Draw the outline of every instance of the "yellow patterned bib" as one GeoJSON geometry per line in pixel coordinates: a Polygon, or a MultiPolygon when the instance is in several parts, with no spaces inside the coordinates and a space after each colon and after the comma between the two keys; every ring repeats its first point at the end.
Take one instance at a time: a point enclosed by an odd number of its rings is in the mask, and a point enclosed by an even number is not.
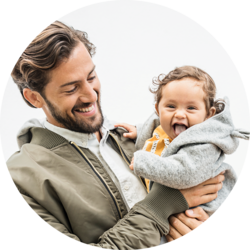
{"type": "MultiPolygon", "coordinates": [[[[144,145],[143,150],[154,153],[155,154],[160,156],[163,154],[167,147],[172,141],[172,140],[164,131],[161,126],[159,126],[154,130],[153,135],[153,137],[147,140],[144,145]]],[[[151,181],[145,178],[146,186],[147,186],[147,190],[149,193],[149,182],[151,181]]]]}

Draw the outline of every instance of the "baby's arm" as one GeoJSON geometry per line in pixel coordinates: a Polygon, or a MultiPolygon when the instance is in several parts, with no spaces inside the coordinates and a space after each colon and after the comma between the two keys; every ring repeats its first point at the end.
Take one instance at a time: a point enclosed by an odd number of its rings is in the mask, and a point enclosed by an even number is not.
{"type": "Polygon", "coordinates": [[[188,145],[180,149],[176,154],[166,157],[161,157],[149,152],[143,151],[141,150],[134,153],[134,162],[133,166],[135,174],[175,189],[183,189],[195,186],[215,176],[224,170],[225,170],[221,165],[224,158],[219,148],[212,144],[199,144],[195,145],[188,145]]]}

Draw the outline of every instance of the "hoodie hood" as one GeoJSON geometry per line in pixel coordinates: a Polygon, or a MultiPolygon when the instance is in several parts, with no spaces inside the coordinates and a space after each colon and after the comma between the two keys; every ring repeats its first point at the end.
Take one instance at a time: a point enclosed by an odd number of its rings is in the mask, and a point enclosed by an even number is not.
{"type": "Polygon", "coordinates": [[[43,119],[37,119],[33,118],[24,123],[24,124],[18,132],[17,137],[17,141],[19,149],[21,149],[22,145],[28,143],[30,143],[32,137],[30,132],[31,128],[36,127],[45,128],[44,124],[46,120],[45,118],[43,119]]]}

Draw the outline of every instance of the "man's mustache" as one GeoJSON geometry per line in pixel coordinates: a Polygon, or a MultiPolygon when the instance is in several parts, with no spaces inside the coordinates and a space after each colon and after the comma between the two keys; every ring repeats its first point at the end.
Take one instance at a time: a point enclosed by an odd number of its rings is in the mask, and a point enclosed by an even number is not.
{"type": "MultiPolygon", "coordinates": [[[[93,104],[93,102],[89,103],[82,103],[84,102],[81,103],[76,105],[72,108],[72,112],[77,109],[80,109],[88,107],[92,104],[93,104]]],[[[96,102],[98,102],[99,96],[100,95],[96,92],[97,97],[96,102]]]]}

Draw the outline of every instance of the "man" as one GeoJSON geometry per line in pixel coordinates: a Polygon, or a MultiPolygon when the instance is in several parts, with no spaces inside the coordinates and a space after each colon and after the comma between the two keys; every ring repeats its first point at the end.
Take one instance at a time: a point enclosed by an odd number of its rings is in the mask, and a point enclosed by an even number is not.
{"type": "Polygon", "coordinates": [[[29,122],[21,129],[18,139],[20,151],[14,154],[7,162],[11,175],[18,189],[30,206],[48,223],[61,232],[77,240],[100,247],[112,249],[139,249],[159,245],[161,236],[169,233],[168,237],[169,241],[179,237],[197,226],[208,217],[203,210],[193,209],[193,219],[181,213],[189,208],[215,199],[225,177],[221,175],[194,188],[179,191],[154,183],[151,192],[147,195],[143,182],[129,170],[128,166],[135,150],[134,142],[123,136],[124,131],[120,128],[115,128],[113,124],[103,117],[100,104],[100,83],[91,58],[95,51],[94,46],[88,41],[86,33],[75,30],[59,22],[55,22],[35,38],[20,57],[12,72],[12,76],[27,104],[32,107],[42,108],[46,116],[46,121],[41,124],[34,120],[29,122]],[[173,222],[170,230],[168,219],[171,214],[179,214],[169,220],[173,222]]]}

